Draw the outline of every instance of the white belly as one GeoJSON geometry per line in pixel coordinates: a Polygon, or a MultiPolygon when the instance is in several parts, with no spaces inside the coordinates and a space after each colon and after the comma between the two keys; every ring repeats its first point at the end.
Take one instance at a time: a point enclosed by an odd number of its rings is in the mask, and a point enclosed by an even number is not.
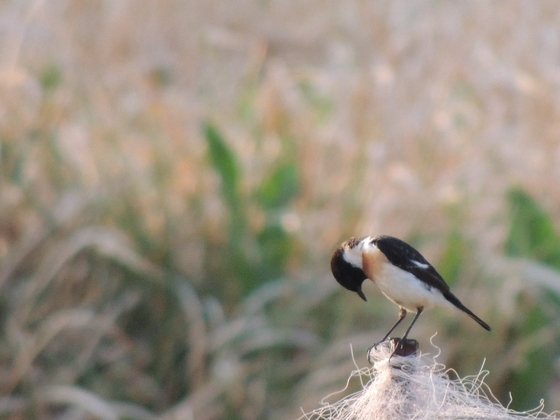
{"type": "Polygon", "coordinates": [[[444,298],[440,291],[435,288],[427,286],[426,284],[419,280],[412,274],[389,263],[384,263],[375,277],[374,281],[378,286],[383,294],[393,302],[410,312],[417,312],[418,307],[429,309],[435,306],[453,307],[453,305],[444,298]]]}

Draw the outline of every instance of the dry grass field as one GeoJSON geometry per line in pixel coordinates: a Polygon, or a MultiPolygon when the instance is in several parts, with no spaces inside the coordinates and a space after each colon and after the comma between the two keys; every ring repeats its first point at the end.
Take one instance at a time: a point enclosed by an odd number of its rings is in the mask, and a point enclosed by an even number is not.
{"type": "Polygon", "coordinates": [[[494,328],[490,334],[464,316],[437,309],[423,315],[413,332],[424,352],[434,352],[429,337],[443,350],[438,360],[464,375],[476,373],[485,359],[489,385],[502,403],[521,410],[535,407],[543,397],[547,412],[560,408],[560,7],[556,1],[466,1],[262,0],[212,1],[1,0],[0,5],[0,419],[197,419],[287,419],[318,406],[322,398],[343,386],[355,365],[366,366],[365,352],[395,320],[398,310],[372,286],[364,286],[368,305],[337,285],[329,271],[329,257],[336,245],[351,236],[389,234],[408,240],[431,260],[464,303],[494,328]]]}

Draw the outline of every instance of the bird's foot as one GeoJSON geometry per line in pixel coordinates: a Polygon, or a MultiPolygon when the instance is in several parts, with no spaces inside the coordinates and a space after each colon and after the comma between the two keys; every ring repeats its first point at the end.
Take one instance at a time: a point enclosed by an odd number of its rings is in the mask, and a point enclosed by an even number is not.
{"type": "Polygon", "coordinates": [[[369,347],[366,352],[368,361],[371,364],[369,365],[373,365],[371,354],[372,350],[376,350],[379,345],[385,342],[391,340],[389,339],[385,338],[379,342],[376,343],[369,347]]]}
{"type": "Polygon", "coordinates": [[[418,341],[414,339],[409,339],[405,337],[401,338],[394,338],[390,340],[395,348],[389,358],[389,361],[394,355],[404,357],[415,355],[418,351],[419,345],[418,341]]]}
{"type": "Polygon", "coordinates": [[[400,353],[403,348],[404,342],[407,338],[392,338],[394,339],[389,339],[393,348],[393,352],[392,350],[390,357],[389,355],[389,362],[395,354],[400,355],[400,353]]]}
{"type": "Polygon", "coordinates": [[[416,353],[419,347],[417,340],[411,339],[405,337],[401,338],[392,338],[379,342],[368,348],[367,353],[367,359],[371,366],[374,364],[374,358],[372,355],[379,345],[388,341],[390,342],[390,347],[392,351],[388,359],[391,360],[393,356],[400,356],[405,357],[410,356],[416,353]]]}
{"type": "Polygon", "coordinates": [[[381,341],[374,344],[367,349],[368,354],[372,349],[378,348],[377,347],[377,346],[389,340],[387,339],[385,339],[381,341]]]}

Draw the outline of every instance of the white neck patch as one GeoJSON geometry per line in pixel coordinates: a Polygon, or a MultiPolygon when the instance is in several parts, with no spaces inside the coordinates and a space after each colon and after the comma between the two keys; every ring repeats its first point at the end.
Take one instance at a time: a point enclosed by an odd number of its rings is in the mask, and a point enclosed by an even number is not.
{"type": "Polygon", "coordinates": [[[376,248],[375,244],[370,244],[372,237],[365,237],[355,246],[353,248],[345,247],[343,254],[343,257],[345,261],[358,268],[363,269],[362,256],[363,251],[367,248],[368,249],[376,248]]]}

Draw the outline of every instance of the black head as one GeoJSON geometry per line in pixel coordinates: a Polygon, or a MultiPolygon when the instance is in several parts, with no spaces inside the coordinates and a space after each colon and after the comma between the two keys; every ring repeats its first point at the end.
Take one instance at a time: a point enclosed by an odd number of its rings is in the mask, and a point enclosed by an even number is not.
{"type": "Polygon", "coordinates": [[[345,252],[348,252],[358,244],[358,239],[353,238],[340,246],[333,254],[331,260],[331,270],[338,283],[348,290],[356,292],[364,301],[368,301],[363,293],[361,288],[363,281],[367,278],[363,270],[347,261],[344,257],[345,252]]]}

